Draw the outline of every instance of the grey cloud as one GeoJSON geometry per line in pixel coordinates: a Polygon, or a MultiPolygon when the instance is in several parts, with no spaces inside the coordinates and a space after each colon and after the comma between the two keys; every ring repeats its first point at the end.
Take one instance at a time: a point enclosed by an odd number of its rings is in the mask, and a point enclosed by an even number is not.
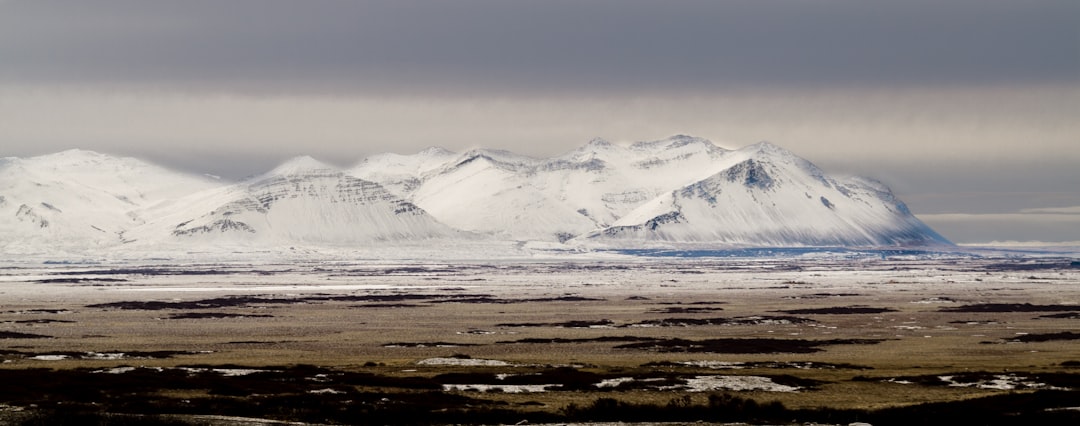
{"type": "Polygon", "coordinates": [[[1021,2],[996,0],[872,2],[860,1],[569,1],[517,2],[491,1],[375,1],[365,2],[257,0],[160,2],[131,0],[86,1],[39,1],[0,2],[0,84],[78,84],[163,86],[183,89],[407,93],[553,91],[700,91],[762,86],[885,86],[971,84],[1026,84],[1076,82],[1080,76],[1080,56],[1077,51],[1079,2],[1043,0],[1021,2]]]}

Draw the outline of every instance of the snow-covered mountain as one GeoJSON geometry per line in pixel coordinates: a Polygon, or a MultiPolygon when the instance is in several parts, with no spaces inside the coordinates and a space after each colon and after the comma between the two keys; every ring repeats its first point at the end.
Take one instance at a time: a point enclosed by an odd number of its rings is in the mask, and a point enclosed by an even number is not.
{"type": "Polygon", "coordinates": [[[633,246],[655,241],[753,246],[881,246],[943,244],[950,243],[920,221],[882,183],[862,178],[834,179],[811,163],[773,144],[762,142],[731,153],[720,162],[724,167],[721,171],[697,182],[677,188],[647,202],[618,220],[611,226],[588,234],[584,238],[633,246]]]}
{"type": "Polygon", "coordinates": [[[496,238],[522,240],[564,241],[590,231],[608,226],[641,204],[672,188],[692,183],[717,171],[717,164],[727,151],[704,139],[680,135],[663,140],[640,142],[626,147],[596,138],[582,147],[550,159],[537,159],[497,150],[476,149],[453,157],[438,167],[433,167],[431,149],[412,156],[394,156],[391,163],[384,154],[369,158],[352,170],[353,175],[372,179],[389,188],[409,188],[401,193],[445,223],[455,228],[488,234],[496,238]],[[374,164],[387,164],[383,169],[373,169],[374,164]]]}
{"type": "Polygon", "coordinates": [[[216,187],[220,184],[212,179],[172,171],[132,158],[119,158],[84,150],[69,150],[53,154],[23,159],[7,158],[0,162],[0,250],[11,253],[32,252],[45,247],[88,247],[121,244],[123,231],[146,224],[151,218],[138,213],[143,209],[170,202],[196,192],[216,187]]]}
{"type": "Polygon", "coordinates": [[[307,156],[292,159],[269,172],[244,182],[191,195],[180,202],[185,208],[156,212],[159,220],[133,231],[141,239],[201,242],[285,245],[298,243],[343,245],[381,241],[419,240],[452,236],[458,233],[440,223],[415,205],[393,194],[377,183],[357,178],[307,156]]]}
{"type": "Polygon", "coordinates": [[[472,150],[459,156],[442,167],[426,175],[411,197],[415,203],[449,225],[459,229],[488,234],[495,238],[514,240],[564,240],[595,227],[591,220],[578,213],[568,204],[545,194],[534,183],[538,160],[502,151],[484,150],[472,150]]]}
{"type": "Polygon", "coordinates": [[[544,162],[536,173],[535,182],[550,197],[565,201],[576,211],[590,218],[596,227],[608,226],[643,203],[673,188],[691,183],[717,171],[716,165],[729,152],[704,139],[680,135],[663,140],[637,143],[625,148],[600,139],[595,139],[582,147],[544,162]]]}
{"type": "Polygon", "coordinates": [[[236,183],[170,171],[138,160],[73,150],[39,157],[0,159],[0,250],[6,253],[27,253],[54,247],[225,247],[358,246],[438,240],[440,245],[462,240],[502,242],[517,241],[569,242],[575,247],[635,247],[683,245],[698,247],[765,246],[884,246],[949,243],[917,219],[884,185],[870,179],[831,177],[812,164],[775,145],[761,143],[735,150],[723,149],[704,139],[680,135],[665,139],[622,145],[597,139],[564,154],[547,159],[531,158],[504,151],[477,149],[459,154],[433,147],[413,155],[387,154],[375,155],[344,171],[307,157],[297,157],[264,174],[236,183]]]}
{"type": "Polygon", "coordinates": [[[439,147],[432,147],[413,155],[404,155],[392,153],[385,153],[369,157],[347,172],[352,175],[359,178],[380,183],[389,191],[401,198],[409,198],[420,184],[423,176],[432,170],[441,167],[456,157],[455,153],[439,147]]]}

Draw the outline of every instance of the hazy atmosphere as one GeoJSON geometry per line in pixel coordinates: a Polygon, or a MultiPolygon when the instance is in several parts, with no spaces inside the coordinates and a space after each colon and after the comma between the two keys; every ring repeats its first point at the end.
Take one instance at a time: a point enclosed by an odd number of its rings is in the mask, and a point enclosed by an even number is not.
{"type": "Polygon", "coordinates": [[[459,151],[480,146],[539,156],[557,155],[597,137],[623,143],[690,133],[731,149],[767,139],[831,171],[873,176],[891,186],[921,219],[955,242],[1025,241],[1080,242],[1080,3],[1073,1],[1008,1],[986,0],[875,2],[856,1],[356,1],[0,1],[0,156],[33,156],[74,148],[140,157],[176,169],[240,179],[303,153],[345,167],[379,152],[413,153],[432,145],[459,151]]]}

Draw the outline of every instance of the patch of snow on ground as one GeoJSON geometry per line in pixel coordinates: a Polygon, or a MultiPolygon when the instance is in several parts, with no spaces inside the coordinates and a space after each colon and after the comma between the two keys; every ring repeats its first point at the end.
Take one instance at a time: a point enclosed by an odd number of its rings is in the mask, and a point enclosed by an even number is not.
{"type": "Polygon", "coordinates": [[[98,360],[117,360],[125,358],[125,353],[106,353],[88,352],[85,357],[85,359],[98,360]]]}
{"type": "Polygon", "coordinates": [[[219,374],[226,377],[232,377],[243,376],[266,371],[261,369],[238,369],[234,368],[230,369],[214,368],[179,368],[192,374],[210,372],[219,374]]]}
{"type": "Polygon", "coordinates": [[[619,377],[621,378],[605,379],[595,385],[596,387],[601,388],[606,388],[610,387],[613,388],[625,383],[633,382],[637,379],[630,377],[619,377]]]}
{"type": "Polygon", "coordinates": [[[996,375],[994,379],[969,382],[958,382],[954,380],[955,376],[939,376],[938,378],[949,386],[954,387],[974,387],[982,389],[1009,390],[1020,389],[1037,389],[1068,390],[1064,388],[1052,387],[1044,383],[1035,382],[1026,377],[1018,376],[1010,374],[1004,374],[1000,375],[996,375]]]}
{"type": "Polygon", "coordinates": [[[800,391],[799,387],[777,384],[767,377],[755,376],[724,376],[698,376],[687,379],[686,389],[691,392],[701,392],[717,390],[746,391],[793,392],[800,391]]]}
{"type": "Polygon", "coordinates": [[[890,378],[891,379],[887,379],[883,382],[900,384],[907,385],[914,384],[914,382],[906,380],[890,378]]]}
{"type": "Polygon", "coordinates": [[[455,358],[430,358],[422,360],[416,362],[419,365],[452,366],[512,366],[513,364],[504,361],[487,359],[455,358]]]}
{"type": "Polygon", "coordinates": [[[326,388],[322,389],[310,390],[306,393],[313,394],[342,394],[346,393],[344,392],[329,388],[326,388]]]}
{"type": "Polygon", "coordinates": [[[141,367],[123,366],[125,367],[118,367],[107,369],[99,370],[95,370],[94,373],[113,374],[122,374],[136,370],[141,367]]]}
{"type": "Polygon", "coordinates": [[[562,385],[551,384],[529,385],[500,385],[478,384],[443,384],[443,390],[448,391],[461,391],[496,392],[501,391],[507,393],[534,393],[547,392],[549,388],[558,388],[562,385]]]}
{"type": "Polygon", "coordinates": [[[714,369],[740,369],[745,368],[744,363],[740,362],[714,361],[687,361],[678,363],[683,365],[695,367],[700,367],[714,369]]]}
{"type": "Polygon", "coordinates": [[[47,361],[56,361],[68,359],[70,357],[67,355],[38,355],[29,358],[29,359],[47,361]]]}

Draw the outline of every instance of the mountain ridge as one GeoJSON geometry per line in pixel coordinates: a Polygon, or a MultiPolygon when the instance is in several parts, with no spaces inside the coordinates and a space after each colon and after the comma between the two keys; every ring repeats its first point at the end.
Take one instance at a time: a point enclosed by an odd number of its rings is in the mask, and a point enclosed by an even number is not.
{"type": "Polygon", "coordinates": [[[719,173],[651,200],[607,228],[590,233],[585,238],[601,240],[662,241],[694,243],[721,241],[735,245],[779,246],[790,245],[829,246],[879,246],[951,244],[912,215],[905,205],[881,184],[861,179],[840,179],[828,177],[820,168],[780,147],[769,143],[758,143],[735,151],[728,159],[732,164],[719,173]]]}
{"type": "Polygon", "coordinates": [[[67,247],[114,247],[162,244],[171,246],[237,244],[245,246],[333,245],[338,246],[405,243],[420,241],[536,241],[580,249],[685,245],[716,247],[777,246],[895,246],[952,245],[949,241],[918,220],[882,182],[862,177],[833,177],[810,162],[777,145],[763,141],[731,151],[702,138],[680,135],[625,145],[596,138],[575,149],[549,158],[533,158],[508,151],[476,148],[458,154],[435,146],[411,155],[375,154],[346,169],[332,166],[308,156],[295,157],[262,174],[237,182],[221,182],[198,175],[172,171],[138,159],[74,150],[30,158],[4,157],[0,166],[0,252],[43,251],[56,244],[67,247]]]}

